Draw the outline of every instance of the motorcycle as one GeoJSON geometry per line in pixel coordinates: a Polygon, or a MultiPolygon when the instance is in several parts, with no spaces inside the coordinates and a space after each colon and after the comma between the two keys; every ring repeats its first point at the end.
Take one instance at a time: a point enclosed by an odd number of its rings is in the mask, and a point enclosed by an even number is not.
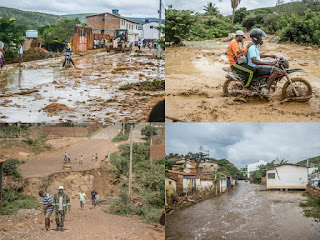
{"type": "Polygon", "coordinates": [[[71,60],[71,56],[70,55],[66,55],[65,58],[65,68],[70,67],[71,67],[71,63],[72,65],[71,60]]]}
{"type": "MultiPolygon", "coordinates": [[[[301,77],[291,78],[290,74],[296,72],[307,72],[305,69],[297,68],[289,69],[289,63],[285,58],[281,57],[276,59],[276,64],[275,66],[283,71],[279,71],[271,87],[274,92],[278,83],[283,79],[287,80],[282,88],[282,97],[285,99],[298,97],[303,98],[309,99],[312,94],[312,88],[309,82],[301,77]]],[[[224,96],[231,97],[231,96],[235,97],[243,93],[243,88],[248,78],[248,77],[244,72],[235,70],[234,71],[231,67],[227,68],[223,68],[223,70],[228,72],[226,76],[227,79],[224,84],[223,87],[224,96]]],[[[253,94],[262,98],[264,97],[264,93],[267,88],[267,81],[270,75],[265,75],[263,76],[254,76],[251,83],[249,88],[253,94]]]]}

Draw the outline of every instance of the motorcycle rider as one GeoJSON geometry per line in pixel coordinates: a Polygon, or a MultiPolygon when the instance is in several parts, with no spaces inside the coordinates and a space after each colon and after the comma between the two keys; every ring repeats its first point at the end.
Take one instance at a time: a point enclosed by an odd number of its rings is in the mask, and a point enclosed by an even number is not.
{"type": "Polygon", "coordinates": [[[241,49],[240,48],[239,43],[242,43],[242,47],[243,46],[243,42],[245,38],[246,38],[242,30],[237,30],[235,33],[235,39],[232,40],[229,45],[227,51],[229,63],[232,69],[239,71],[239,70],[243,72],[248,74],[248,79],[243,89],[243,92],[248,95],[252,95],[252,92],[248,88],[252,80],[255,69],[247,64],[245,54],[247,53],[250,46],[254,45],[251,41],[245,48],[241,49]]]}
{"type": "Polygon", "coordinates": [[[67,60],[67,57],[69,57],[70,61],[73,65],[74,67],[75,65],[71,57],[71,56],[73,53],[70,48],[71,47],[67,47],[65,53],[64,52],[65,58],[65,59],[63,63],[62,67],[64,67],[67,60]]]}
{"type": "Polygon", "coordinates": [[[267,83],[267,90],[261,94],[268,95],[269,95],[273,93],[272,89],[271,91],[271,86],[275,79],[279,71],[281,71],[282,70],[274,66],[277,62],[275,61],[261,61],[261,58],[271,57],[272,58],[276,58],[276,56],[274,55],[260,55],[259,51],[258,46],[261,46],[263,44],[262,37],[266,37],[267,36],[264,31],[258,28],[256,28],[251,30],[250,35],[252,39],[253,46],[249,47],[247,55],[248,61],[248,65],[249,65],[255,69],[255,74],[259,76],[266,75],[270,75],[270,76],[267,83]]]}

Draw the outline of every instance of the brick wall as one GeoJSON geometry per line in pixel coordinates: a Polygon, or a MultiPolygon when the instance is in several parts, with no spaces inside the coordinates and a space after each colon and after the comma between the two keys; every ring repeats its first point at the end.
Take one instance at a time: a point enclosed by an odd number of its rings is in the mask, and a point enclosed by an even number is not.
{"type": "Polygon", "coordinates": [[[120,27],[120,18],[113,15],[109,13],[106,13],[105,16],[105,27],[104,25],[105,34],[109,34],[114,37],[113,33],[109,31],[105,31],[108,30],[112,30],[119,29],[120,27]]]}
{"type": "Polygon", "coordinates": [[[69,127],[49,126],[44,126],[41,128],[42,134],[42,136],[55,135],[55,136],[64,137],[87,137],[97,126],[101,126],[100,125],[99,123],[95,123],[86,127],[69,127]]]}
{"type": "Polygon", "coordinates": [[[168,175],[170,179],[174,179],[172,180],[176,181],[176,192],[178,195],[182,195],[183,193],[183,176],[179,174],[167,172],[168,175]]]}
{"type": "Polygon", "coordinates": [[[88,25],[89,26],[94,30],[102,30],[104,29],[105,21],[103,20],[104,18],[104,14],[100,14],[100,15],[91,16],[87,17],[88,25]]]}
{"type": "Polygon", "coordinates": [[[152,145],[150,147],[150,156],[152,160],[160,160],[165,158],[165,145],[163,142],[162,144],[152,145]]]}
{"type": "Polygon", "coordinates": [[[313,198],[319,200],[320,200],[320,188],[318,188],[311,186],[307,186],[306,188],[306,192],[313,198]]]}

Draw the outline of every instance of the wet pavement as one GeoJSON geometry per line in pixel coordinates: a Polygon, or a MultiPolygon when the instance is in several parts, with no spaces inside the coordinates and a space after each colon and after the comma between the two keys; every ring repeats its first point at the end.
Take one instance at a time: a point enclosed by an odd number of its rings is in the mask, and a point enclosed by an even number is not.
{"type": "Polygon", "coordinates": [[[276,239],[309,240],[320,239],[320,223],[311,218],[304,217],[301,206],[299,208],[299,202],[306,198],[301,195],[302,191],[279,192],[281,191],[260,191],[264,187],[246,182],[240,181],[238,186],[221,195],[208,199],[182,210],[177,210],[166,216],[166,239],[169,240],[195,240],[244,239],[248,240],[255,239],[276,239]]]}
{"type": "Polygon", "coordinates": [[[92,51],[79,55],[75,54],[73,59],[77,67],[62,68],[63,57],[23,63],[23,67],[19,68],[16,64],[6,66],[0,74],[0,122],[57,122],[66,121],[83,122],[95,120],[102,122],[119,121],[145,121],[155,100],[164,95],[164,91],[146,92],[140,92],[133,90],[119,91],[119,87],[125,84],[148,80],[164,79],[164,59],[159,60],[154,57],[155,52],[146,50],[141,53],[133,51],[129,53],[97,51],[92,51]],[[45,107],[50,106],[49,111],[45,107]]]}

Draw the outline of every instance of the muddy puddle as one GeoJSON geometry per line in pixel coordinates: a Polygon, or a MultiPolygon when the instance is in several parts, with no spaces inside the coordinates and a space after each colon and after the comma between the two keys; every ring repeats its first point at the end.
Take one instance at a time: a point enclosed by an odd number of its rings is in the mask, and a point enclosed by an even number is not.
{"type": "Polygon", "coordinates": [[[155,52],[146,51],[141,53],[134,52],[124,53],[90,51],[82,55],[76,54],[72,57],[77,67],[62,68],[63,57],[23,63],[23,67],[19,68],[15,65],[6,65],[0,76],[0,122],[57,122],[66,121],[83,122],[95,120],[102,122],[119,121],[145,121],[153,105],[164,95],[164,91],[139,92],[134,90],[118,90],[121,85],[142,81],[165,78],[164,67],[165,63],[163,59],[159,60],[154,57],[155,52]]]}
{"type": "MultiPolygon", "coordinates": [[[[226,52],[228,45],[228,41],[224,39],[205,41],[197,41],[185,42],[185,46],[181,47],[166,47],[166,116],[177,118],[183,121],[204,122],[315,122],[320,120],[320,49],[293,44],[281,43],[277,43],[270,41],[273,36],[270,36],[260,50],[261,54],[273,54],[284,57],[290,62],[290,68],[302,68],[308,71],[307,73],[293,73],[291,77],[301,77],[309,81],[313,90],[313,97],[307,102],[289,102],[283,103],[281,93],[283,84],[285,83],[284,78],[278,85],[275,94],[268,100],[255,97],[247,98],[246,102],[238,101],[234,98],[223,96],[223,88],[226,72],[221,68],[229,66],[226,52]]],[[[250,41],[247,39],[245,45],[250,41]]]]}
{"type": "Polygon", "coordinates": [[[188,239],[203,240],[218,239],[245,239],[249,240],[254,239],[304,239],[308,240],[320,238],[320,223],[311,218],[304,217],[299,202],[306,198],[301,195],[301,191],[284,192],[276,191],[261,191],[262,187],[248,182],[240,181],[239,185],[223,194],[203,201],[182,210],[177,210],[166,216],[166,239],[173,239],[177,240],[188,239]]]}

